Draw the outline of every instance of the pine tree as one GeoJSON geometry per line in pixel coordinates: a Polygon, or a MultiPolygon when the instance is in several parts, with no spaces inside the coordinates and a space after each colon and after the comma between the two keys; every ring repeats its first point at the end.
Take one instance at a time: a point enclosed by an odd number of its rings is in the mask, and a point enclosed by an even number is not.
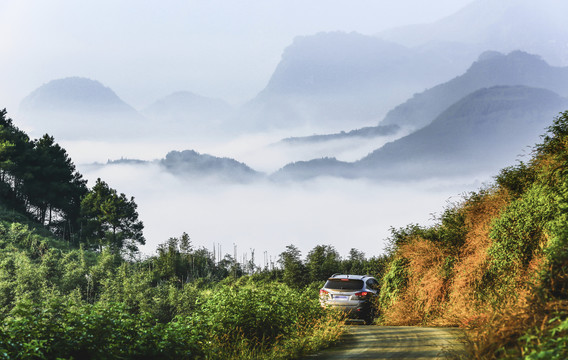
{"type": "Polygon", "coordinates": [[[133,198],[127,199],[126,195],[122,193],[119,195],[116,190],[111,188],[103,181],[99,178],[93,188],[83,199],[81,203],[81,213],[83,222],[82,235],[90,244],[96,246],[100,251],[104,246],[115,252],[126,250],[133,252],[139,251],[137,244],[145,245],[145,240],[143,233],[143,223],[138,219],[137,206],[133,198]]]}

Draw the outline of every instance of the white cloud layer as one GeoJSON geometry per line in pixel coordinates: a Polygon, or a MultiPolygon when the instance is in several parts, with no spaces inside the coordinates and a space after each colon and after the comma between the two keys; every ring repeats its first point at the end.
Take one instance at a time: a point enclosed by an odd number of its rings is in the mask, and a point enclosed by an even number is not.
{"type": "Polygon", "coordinates": [[[228,184],[209,179],[203,181],[183,179],[164,173],[155,165],[143,167],[128,165],[114,165],[96,170],[86,167],[81,171],[92,184],[99,176],[120,192],[135,197],[141,219],[144,223],[147,243],[142,249],[145,254],[152,254],[158,244],[187,231],[196,247],[213,248],[213,243],[221,244],[223,253],[233,254],[233,244],[237,244],[239,257],[254,248],[258,262],[265,251],[274,259],[290,244],[296,245],[304,255],[316,245],[327,244],[334,246],[344,257],[352,247],[365,252],[368,257],[382,254],[391,227],[398,228],[412,223],[431,224],[434,214],[440,214],[449,201],[459,201],[463,192],[477,190],[484,179],[455,179],[440,181],[397,183],[376,183],[364,180],[348,180],[332,178],[321,178],[307,182],[280,184],[264,181],[244,185],[228,184]]]}

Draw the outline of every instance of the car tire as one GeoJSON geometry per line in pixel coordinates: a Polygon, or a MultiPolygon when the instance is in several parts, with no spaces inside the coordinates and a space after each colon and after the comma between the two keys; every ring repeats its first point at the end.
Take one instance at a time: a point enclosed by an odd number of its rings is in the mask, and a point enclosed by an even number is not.
{"type": "Polygon", "coordinates": [[[372,325],[374,321],[374,317],[372,313],[369,313],[369,314],[365,316],[363,320],[364,320],[365,325],[372,325]]]}

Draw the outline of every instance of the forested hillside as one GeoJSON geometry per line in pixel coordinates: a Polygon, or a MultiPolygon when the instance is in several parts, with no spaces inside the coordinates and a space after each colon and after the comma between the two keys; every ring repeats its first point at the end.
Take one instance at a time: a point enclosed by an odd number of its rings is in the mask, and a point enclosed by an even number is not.
{"type": "Polygon", "coordinates": [[[530,161],[503,169],[495,178],[495,184],[466,195],[463,200],[447,207],[435,226],[427,227],[412,225],[393,231],[390,252],[391,258],[383,279],[380,302],[383,323],[405,325],[448,325],[469,328],[468,340],[470,355],[475,358],[491,359],[496,358],[562,359],[568,357],[568,116],[568,112],[564,112],[556,119],[541,143],[535,146],[530,161]]]}

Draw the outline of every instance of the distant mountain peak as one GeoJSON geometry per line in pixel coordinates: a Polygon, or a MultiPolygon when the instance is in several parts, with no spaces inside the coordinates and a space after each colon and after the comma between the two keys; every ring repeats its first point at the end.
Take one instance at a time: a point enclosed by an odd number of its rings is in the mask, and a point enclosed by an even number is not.
{"type": "Polygon", "coordinates": [[[117,96],[115,92],[98,81],[81,77],[68,77],[65,78],[53,80],[41,86],[28,95],[21,103],[20,108],[24,111],[44,111],[67,112],[114,112],[135,111],[130,106],[125,103],[117,96]]]}
{"type": "Polygon", "coordinates": [[[483,63],[498,62],[513,66],[517,65],[521,63],[523,67],[529,66],[550,67],[550,65],[539,55],[535,54],[531,54],[525,51],[519,50],[514,50],[507,54],[506,55],[500,52],[494,51],[486,51],[481,53],[477,61],[473,63],[472,67],[478,64],[483,63]]]}
{"type": "Polygon", "coordinates": [[[149,130],[144,118],[133,108],[118,97],[115,92],[98,81],[82,77],[68,77],[50,81],[39,87],[20,102],[20,111],[22,122],[31,132],[35,136],[48,133],[60,139],[91,139],[100,138],[111,139],[141,136],[149,130]]]}
{"type": "Polygon", "coordinates": [[[482,53],[481,53],[477,60],[479,62],[488,61],[505,57],[505,54],[502,53],[498,51],[489,50],[482,53]]]}

